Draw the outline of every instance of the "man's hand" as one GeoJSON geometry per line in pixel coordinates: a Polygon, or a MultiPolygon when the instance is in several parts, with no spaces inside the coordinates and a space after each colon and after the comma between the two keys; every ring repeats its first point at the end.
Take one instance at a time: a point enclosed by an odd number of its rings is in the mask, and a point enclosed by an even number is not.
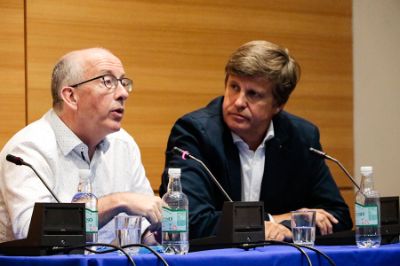
{"type": "Polygon", "coordinates": [[[265,239],[268,240],[274,240],[281,241],[288,240],[292,239],[292,234],[291,230],[280,224],[274,222],[266,221],[265,222],[265,239]]]}
{"type": "Polygon", "coordinates": [[[100,227],[110,221],[114,216],[120,214],[118,213],[124,212],[130,215],[140,215],[146,218],[151,223],[150,230],[152,231],[156,230],[160,227],[162,219],[162,208],[165,204],[160,197],[150,195],[128,192],[120,192],[116,193],[113,193],[99,198],[99,221],[100,227]]]}
{"type": "Polygon", "coordinates": [[[126,205],[127,210],[126,212],[130,214],[135,214],[140,215],[147,218],[147,219],[151,224],[151,231],[155,230],[159,228],[162,220],[162,208],[165,204],[160,197],[134,193],[130,193],[129,198],[126,205]]]}
{"type": "Polygon", "coordinates": [[[326,211],[322,209],[313,209],[303,208],[299,210],[311,210],[316,211],[316,226],[319,228],[321,235],[333,234],[333,224],[337,224],[339,222],[338,221],[333,215],[326,211]]]}

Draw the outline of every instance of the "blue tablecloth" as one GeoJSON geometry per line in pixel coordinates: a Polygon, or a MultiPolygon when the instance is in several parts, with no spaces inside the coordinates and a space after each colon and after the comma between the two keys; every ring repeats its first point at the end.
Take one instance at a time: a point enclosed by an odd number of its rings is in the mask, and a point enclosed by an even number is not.
{"type": "MultiPolygon", "coordinates": [[[[282,265],[308,265],[305,257],[297,250],[292,247],[286,246],[266,246],[253,249],[247,251],[235,248],[192,252],[184,256],[174,255],[162,255],[171,266],[187,265],[192,266],[224,266],[247,265],[251,266],[282,265]]],[[[357,265],[371,265],[396,266],[400,265],[400,244],[383,245],[376,249],[359,249],[355,246],[317,246],[316,248],[328,255],[338,265],[344,265],[348,266],[357,265]]],[[[98,266],[129,265],[126,257],[113,253],[114,254],[92,255],[62,255],[31,257],[15,256],[0,256],[0,265],[10,265],[14,266],[25,265],[39,265],[54,266],[58,265],[83,266],[98,266]]],[[[151,254],[141,254],[133,257],[136,265],[157,266],[163,265],[161,261],[151,254]]],[[[324,258],[314,252],[305,249],[312,262],[313,266],[322,265],[330,265],[324,258]]]]}

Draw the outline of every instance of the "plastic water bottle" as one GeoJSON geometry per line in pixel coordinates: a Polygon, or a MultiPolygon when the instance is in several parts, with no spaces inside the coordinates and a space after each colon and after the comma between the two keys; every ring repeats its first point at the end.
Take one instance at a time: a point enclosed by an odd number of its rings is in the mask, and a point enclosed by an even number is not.
{"type": "Polygon", "coordinates": [[[379,247],[381,242],[380,221],[380,201],[378,192],[374,190],[373,173],[373,166],[361,166],[361,178],[360,191],[357,192],[355,209],[356,215],[356,243],[359,248],[374,248],[379,247]]]}
{"type": "MultiPolygon", "coordinates": [[[[79,171],[80,180],[78,187],[78,191],[74,196],[72,200],[73,203],[85,203],[85,211],[86,233],[86,244],[98,243],[98,208],[97,206],[98,202],[97,198],[92,192],[92,186],[91,182],[89,178],[90,174],[90,169],[83,169],[79,171]]],[[[91,247],[91,249],[96,249],[95,247],[91,247]]]]}
{"type": "Polygon", "coordinates": [[[180,181],[181,173],[181,169],[177,168],[169,168],[168,170],[169,180],[167,193],[162,198],[164,202],[169,206],[167,207],[163,207],[162,234],[162,244],[164,249],[164,253],[169,254],[187,254],[189,250],[189,241],[188,212],[188,197],[182,192],[181,179],[180,181]]]}

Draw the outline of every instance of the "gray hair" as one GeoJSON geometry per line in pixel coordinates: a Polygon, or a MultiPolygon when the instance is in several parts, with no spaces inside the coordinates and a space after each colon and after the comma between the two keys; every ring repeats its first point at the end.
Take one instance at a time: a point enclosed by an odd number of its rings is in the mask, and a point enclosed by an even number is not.
{"type": "Polygon", "coordinates": [[[62,105],[62,98],[60,97],[60,93],[61,89],[65,86],[71,85],[81,80],[83,75],[82,74],[82,67],[79,60],[74,56],[65,56],[61,59],[60,59],[53,69],[51,83],[51,89],[53,104],[53,108],[60,109],[62,105]]]}

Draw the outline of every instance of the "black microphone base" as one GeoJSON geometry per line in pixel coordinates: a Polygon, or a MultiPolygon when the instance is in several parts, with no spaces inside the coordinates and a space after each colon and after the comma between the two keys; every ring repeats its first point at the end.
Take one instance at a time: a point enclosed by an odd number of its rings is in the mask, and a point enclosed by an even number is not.
{"type": "MultiPolygon", "coordinates": [[[[38,243],[33,242],[29,238],[24,239],[16,240],[0,243],[0,254],[12,256],[40,256],[49,255],[72,254],[83,254],[85,250],[81,249],[70,249],[71,247],[76,246],[82,246],[85,244],[81,242],[72,240],[68,242],[69,244],[60,246],[55,244],[49,245],[45,245],[38,243]]],[[[59,239],[65,240],[66,238],[63,236],[59,236],[59,239]]],[[[56,243],[60,241],[55,240],[56,243]]]]}
{"type": "Polygon", "coordinates": [[[85,203],[35,203],[27,238],[0,243],[0,254],[19,256],[30,256],[49,255],[73,253],[80,254],[84,253],[84,249],[71,250],[72,247],[80,246],[84,246],[86,241],[85,218],[85,203]]]}
{"type": "Polygon", "coordinates": [[[190,251],[197,251],[211,249],[241,247],[245,244],[254,243],[260,243],[265,240],[264,223],[264,206],[263,202],[224,202],[222,213],[217,229],[217,235],[203,238],[194,239],[190,241],[190,251]]]}

